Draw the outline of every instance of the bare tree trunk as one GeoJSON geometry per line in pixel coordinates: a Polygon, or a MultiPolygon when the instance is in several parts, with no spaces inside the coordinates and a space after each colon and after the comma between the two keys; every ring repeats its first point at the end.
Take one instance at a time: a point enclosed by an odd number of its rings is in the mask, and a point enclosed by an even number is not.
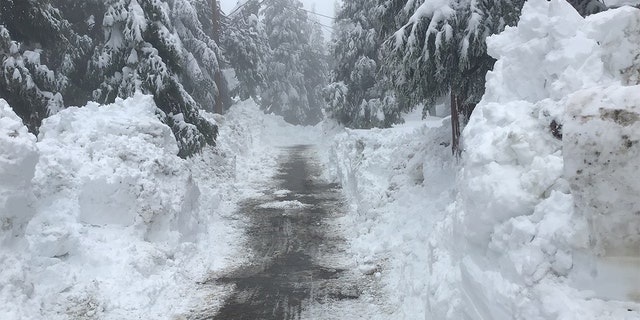
{"type": "Polygon", "coordinates": [[[459,118],[460,110],[460,101],[459,97],[452,92],[450,95],[451,103],[450,102],[451,110],[451,118],[452,140],[452,152],[456,157],[460,156],[461,152],[459,148],[459,143],[461,131],[460,128],[460,116],[459,118]]]}

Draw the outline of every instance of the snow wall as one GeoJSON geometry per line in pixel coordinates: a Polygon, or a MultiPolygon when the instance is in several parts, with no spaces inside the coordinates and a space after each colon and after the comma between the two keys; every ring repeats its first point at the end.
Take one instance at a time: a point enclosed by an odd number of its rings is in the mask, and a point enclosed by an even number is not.
{"type": "Polygon", "coordinates": [[[229,264],[228,257],[236,255],[239,232],[224,215],[234,211],[233,202],[238,197],[236,172],[254,163],[244,164],[243,160],[249,151],[261,145],[264,115],[253,102],[240,103],[223,118],[202,112],[209,121],[224,121],[220,131],[225,135],[216,148],[208,148],[188,161],[177,157],[178,147],[171,129],[160,121],[161,115],[151,97],[138,94],[131,98],[102,106],[92,102],[81,108],[67,108],[43,121],[37,140],[27,129],[5,101],[0,99],[0,231],[0,305],[0,319],[39,319],[98,318],[102,319],[161,318],[190,311],[206,301],[210,307],[215,302],[208,296],[211,292],[198,292],[194,283],[229,264]]]}
{"type": "Polygon", "coordinates": [[[447,123],[405,131],[398,128],[368,131],[348,130],[334,138],[331,161],[337,178],[356,204],[351,222],[355,231],[354,249],[361,264],[378,264],[390,296],[397,298],[395,316],[404,319],[640,319],[640,221],[638,214],[640,183],[636,176],[640,165],[638,115],[640,104],[640,10],[628,6],[583,18],[565,0],[534,0],[526,2],[519,25],[487,39],[489,53],[497,59],[494,70],[487,75],[487,90],[464,131],[464,152],[455,175],[448,153],[447,123]]]}
{"type": "Polygon", "coordinates": [[[33,189],[31,181],[35,173],[35,168],[39,156],[36,145],[36,138],[27,131],[21,120],[13,111],[4,99],[0,99],[0,221],[0,246],[4,242],[10,242],[13,237],[19,237],[23,235],[26,224],[34,213],[33,202],[34,204],[33,189]]]}
{"type": "Polygon", "coordinates": [[[464,312],[471,318],[507,318],[513,314],[523,318],[583,319],[612,317],[620,319],[638,317],[638,288],[640,284],[640,220],[638,214],[640,184],[633,178],[640,164],[637,127],[640,54],[640,10],[628,6],[583,18],[564,0],[526,2],[519,25],[487,40],[488,50],[498,61],[487,77],[487,91],[464,132],[465,152],[459,179],[460,200],[459,204],[460,252],[470,253],[461,256],[461,284],[462,305],[474,305],[474,310],[464,312]]]}

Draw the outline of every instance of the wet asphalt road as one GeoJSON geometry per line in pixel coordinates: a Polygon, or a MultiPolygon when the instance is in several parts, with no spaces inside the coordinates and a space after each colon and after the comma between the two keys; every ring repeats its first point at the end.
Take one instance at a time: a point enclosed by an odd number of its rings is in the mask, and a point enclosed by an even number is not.
{"type": "Polygon", "coordinates": [[[287,157],[281,164],[277,178],[279,184],[272,190],[267,191],[265,196],[245,201],[240,208],[250,219],[250,225],[248,229],[249,245],[255,255],[252,263],[216,280],[219,284],[235,284],[235,291],[216,314],[198,318],[219,320],[236,319],[299,319],[303,309],[311,303],[329,303],[336,300],[357,299],[361,293],[356,285],[340,278],[345,270],[334,268],[320,257],[334,254],[346,245],[344,241],[331,232],[326,223],[342,211],[343,203],[338,185],[322,182],[308,146],[297,146],[286,150],[287,157]],[[277,208],[284,201],[293,204],[285,208],[277,208]],[[277,192],[277,190],[289,190],[290,192],[277,192]]]}

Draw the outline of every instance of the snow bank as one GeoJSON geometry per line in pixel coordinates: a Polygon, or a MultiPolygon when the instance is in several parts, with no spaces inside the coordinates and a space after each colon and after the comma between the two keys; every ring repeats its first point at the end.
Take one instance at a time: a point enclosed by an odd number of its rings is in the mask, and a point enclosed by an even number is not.
{"type": "Polygon", "coordinates": [[[357,205],[352,216],[353,246],[360,266],[381,276],[397,308],[394,319],[640,319],[640,229],[637,172],[640,167],[638,146],[640,38],[640,9],[624,7],[583,18],[564,0],[533,0],[526,2],[519,25],[487,39],[489,53],[497,59],[494,70],[487,75],[486,92],[463,132],[464,151],[456,180],[449,153],[437,143],[448,141],[444,127],[361,131],[349,130],[335,137],[331,161],[340,182],[357,205]]]}
{"type": "Polygon", "coordinates": [[[82,108],[68,108],[43,121],[37,143],[3,102],[1,108],[2,134],[3,160],[1,164],[3,200],[7,199],[5,190],[11,191],[2,211],[3,223],[16,235],[13,246],[0,246],[2,276],[0,298],[6,307],[0,310],[0,317],[10,319],[72,318],[83,317],[120,318],[152,309],[157,301],[163,301],[163,306],[155,309],[160,315],[180,306],[181,302],[167,300],[180,294],[166,289],[176,287],[177,276],[170,272],[171,265],[180,263],[193,245],[190,241],[201,231],[206,220],[198,209],[199,190],[184,160],[177,157],[178,148],[170,128],[160,122],[151,96],[138,95],[104,107],[92,103],[82,108]],[[21,224],[26,224],[25,232],[19,232],[21,224]],[[20,200],[21,207],[15,207],[15,199],[20,200]]]}
{"type": "MultiPolygon", "coordinates": [[[[198,218],[194,216],[199,193],[185,162],[176,157],[178,148],[170,128],[158,121],[155,104],[150,96],[137,95],[130,99],[116,101],[113,105],[103,106],[93,103],[81,108],[69,108],[45,120],[40,130],[38,146],[41,156],[34,181],[43,211],[50,211],[41,223],[32,223],[33,234],[44,233],[37,225],[50,227],[55,225],[56,215],[62,215],[84,225],[109,225],[132,226],[140,230],[140,238],[155,241],[176,241],[197,232],[198,218]]],[[[65,254],[68,252],[42,253],[49,256],[65,254]]]]}
{"type": "MultiPolygon", "coordinates": [[[[640,305],[635,303],[640,277],[628,266],[615,268],[619,275],[613,275],[607,263],[602,264],[595,255],[608,251],[617,255],[638,257],[638,226],[634,183],[621,178],[632,176],[639,163],[634,159],[636,134],[631,134],[637,99],[636,86],[623,87],[637,82],[637,58],[640,54],[640,10],[626,7],[583,18],[565,1],[535,1],[526,2],[519,25],[487,40],[489,53],[498,59],[493,71],[487,75],[487,92],[476,108],[464,132],[465,152],[460,176],[457,221],[453,226],[454,240],[460,242],[458,260],[460,264],[459,295],[461,303],[447,311],[466,315],[471,318],[582,319],[610,318],[627,319],[640,317],[640,305]],[[594,250],[589,237],[596,239],[601,250],[594,250]],[[611,292],[611,286],[624,293],[611,292]]],[[[451,272],[444,269],[435,272],[451,272]]]]}
{"type": "Polygon", "coordinates": [[[10,241],[14,237],[18,237],[23,234],[25,225],[34,214],[33,201],[33,194],[31,180],[34,176],[36,163],[38,162],[38,152],[35,144],[36,138],[28,132],[21,120],[13,111],[4,99],[0,99],[0,151],[0,197],[0,246],[3,242],[10,241]]]}
{"type": "Polygon", "coordinates": [[[640,192],[640,183],[636,176],[640,169],[640,150],[638,144],[640,140],[640,86],[613,86],[594,90],[587,90],[573,95],[567,104],[567,118],[564,128],[565,175],[570,182],[578,210],[583,213],[589,223],[591,237],[597,254],[608,256],[628,256],[640,258],[640,203],[637,196],[640,192]]]}
{"type": "Polygon", "coordinates": [[[342,185],[353,206],[342,224],[350,238],[357,269],[366,275],[382,278],[394,306],[393,319],[415,319],[426,313],[424,301],[429,293],[429,263],[433,254],[441,249],[434,247],[425,251],[425,244],[430,243],[435,219],[441,219],[451,199],[454,180],[453,166],[450,162],[450,147],[451,133],[445,120],[433,118],[426,121],[410,122],[392,129],[348,130],[335,136],[330,151],[330,164],[336,178],[342,185]]]}
{"type": "Polygon", "coordinates": [[[86,107],[66,109],[44,121],[37,142],[3,100],[0,104],[0,215],[2,222],[0,249],[0,305],[0,319],[45,319],[89,318],[112,319],[135,318],[165,318],[187,313],[206,304],[208,308],[222,302],[226,288],[212,285],[200,287],[195,284],[237,261],[240,233],[238,224],[226,218],[233,214],[234,202],[243,194],[237,190],[249,182],[237,180],[235,163],[240,162],[255,163],[241,147],[249,149],[260,140],[247,144],[256,133],[254,125],[265,117],[256,107],[235,118],[231,111],[226,124],[220,126],[221,134],[229,134],[229,140],[222,140],[217,148],[207,148],[199,155],[187,160],[177,157],[178,148],[171,130],[159,120],[156,107],[150,96],[137,95],[104,107],[91,102],[86,107]]]}

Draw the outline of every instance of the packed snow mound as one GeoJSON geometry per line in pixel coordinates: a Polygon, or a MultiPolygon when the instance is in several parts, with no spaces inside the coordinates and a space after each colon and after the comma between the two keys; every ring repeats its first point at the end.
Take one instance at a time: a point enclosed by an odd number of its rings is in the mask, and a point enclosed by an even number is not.
{"type": "Polygon", "coordinates": [[[0,266],[3,276],[0,280],[0,300],[6,308],[0,309],[0,319],[54,319],[96,317],[108,319],[119,319],[154,310],[153,318],[183,307],[174,300],[179,293],[174,282],[189,274],[178,275],[169,271],[195,251],[193,242],[208,220],[198,208],[199,190],[185,161],[177,156],[178,148],[171,129],[160,121],[155,104],[150,96],[137,95],[126,100],[117,100],[114,104],[103,106],[93,103],[81,108],[68,108],[43,121],[37,143],[3,101],[0,107],[0,142],[3,152],[0,164],[0,197],[5,200],[6,190],[10,190],[9,200],[18,199],[24,208],[0,207],[4,226],[12,228],[12,243],[0,243],[0,266]],[[24,232],[10,222],[7,217],[26,225],[24,232]]]}
{"type": "Polygon", "coordinates": [[[209,310],[222,303],[227,287],[214,285],[200,286],[195,284],[243,259],[240,219],[235,204],[239,199],[248,197],[259,190],[254,184],[269,180],[275,172],[277,157],[274,147],[308,142],[319,129],[290,126],[279,117],[265,115],[253,101],[238,103],[224,117],[202,112],[202,117],[221,126],[217,147],[205,147],[202,152],[187,160],[177,157],[178,149],[172,130],[159,120],[162,116],[150,96],[137,95],[108,105],[89,104],[81,108],[68,108],[43,121],[37,142],[4,101],[0,102],[0,223],[0,305],[0,319],[156,319],[180,317],[204,306],[209,310]]]}
{"type": "MultiPolygon", "coordinates": [[[[329,162],[335,179],[342,184],[343,189],[353,205],[343,224],[350,237],[357,269],[367,276],[382,277],[386,291],[390,292],[391,304],[395,307],[391,319],[417,319],[425,316],[427,307],[424,301],[436,283],[444,283],[446,279],[432,277],[427,271],[432,256],[445,254],[446,243],[430,246],[437,242],[433,235],[434,222],[442,218],[451,200],[455,173],[451,158],[451,131],[448,125],[448,119],[431,118],[426,120],[408,122],[397,127],[388,129],[354,130],[346,129],[334,136],[329,152],[329,162]],[[429,245],[429,250],[425,249],[425,245],[429,245]]],[[[444,298],[440,305],[448,305],[451,301],[444,298]]]]}
{"type": "Polygon", "coordinates": [[[640,202],[637,197],[640,192],[640,182],[637,176],[640,168],[640,86],[613,86],[587,90],[572,95],[567,104],[567,115],[563,129],[564,133],[565,174],[570,183],[578,210],[583,213],[589,223],[592,240],[597,254],[616,257],[629,256],[640,258],[640,202]]]}
{"type": "MultiPolygon", "coordinates": [[[[476,108],[463,134],[464,152],[459,180],[456,222],[449,228],[460,253],[453,265],[460,264],[457,283],[460,304],[447,309],[434,309],[436,318],[450,318],[452,314],[473,319],[634,319],[640,317],[637,290],[640,278],[633,266],[638,253],[637,187],[628,177],[636,175],[638,166],[634,117],[637,113],[638,94],[632,93],[638,80],[640,49],[640,10],[624,7],[583,18],[564,0],[532,0],[525,4],[519,24],[487,39],[489,53],[498,59],[493,70],[487,75],[486,94],[476,108]],[[625,266],[612,266],[596,257],[606,251],[631,257],[625,266]],[[594,248],[591,239],[596,239],[599,248],[594,248]]],[[[433,273],[453,273],[445,263],[442,268],[434,268],[433,273]]]]}
{"type": "MultiPolygon", "coordinates": [[[[198,218],[193,216],[199,193],[183,160],[177,157],[178,147],[170,128],[159,121],[155,104],[152,97],[139,94],[127,100],[117,100],[113,105],[101,106],[93,102],[82,108],[69,108],[44,120],[40,130],[38,145],[41,155],[34,181],[36,194],[50,210],[40,225],[45,229],[51,226],[55,215],[67,215],[62,219],[71,219],[81,224],[100,225],[140,226],[145,231],[140,235],[151,240],[165,240],[187,236],[197,231],[198,218]],[[51,199],[50,203],[43,199],[51,199]]],[[[43,230],[36,227],[35,234],[40,234],[43,230]]],[[[65,254],[57,251],[54,255],[65,254]]]]}
{"type": "Polygon", "coordinates": [[[35,167],[38,160],[38,152],[36,146],[36,138],[28,132],[22,122],[5,100],[0,99],[0,150],[3,150],[0,154],[0,246],[4,240],[9,240],[15,236],[20,236],[26,224],[34,213],[33,202],[33,194],[31,181],[35,172],[35,167]]]}

